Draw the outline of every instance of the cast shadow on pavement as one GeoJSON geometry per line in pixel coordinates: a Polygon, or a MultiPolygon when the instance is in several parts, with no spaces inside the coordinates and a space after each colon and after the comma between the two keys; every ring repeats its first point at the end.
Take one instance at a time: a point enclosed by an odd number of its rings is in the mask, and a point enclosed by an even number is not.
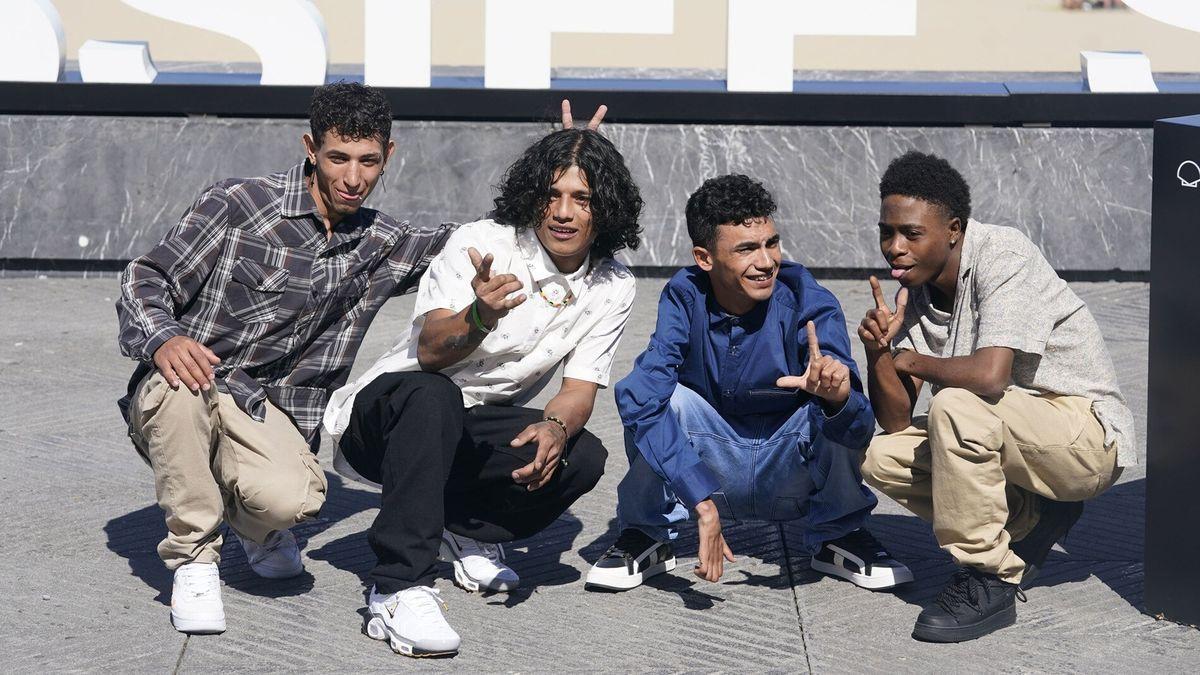
{"type": "MultiPolygon", "coordinates": [[[[1094,576],[1132,606],[1143,612],[1143,569],[1144,501],[1145,487],[1143,479],[1115,485],[1098,497],[1087,502],[1082,516],[1063,541],[1052,550],[1039,577],[1029,585],[1029,592],[1036,593],[1041,588],[1082,581],[1094,576]]],[[[939,548],[928,524],[911,515],[875,514],[866,525],[895,557],[912,569],[916,580],[889,591],[908,603],[920,606],[928,605],[937,595],[955,568],[951,557],[939,548]]],[[[806,557],[796,568],[798,584],[814,583],[826,577],[809,569],[806,557]]],[[[798,541],[799,531],[793,523],[784,527],[788,541],[798,541]]]]}
{"type": "MultiPolygon", "coordinates": [[[[582,529],[582,523],[568,511],[543,531],[532,537],[504,544],[506,562],[521,578],[520,588],[509,593],[483,593],[491,605],[516,606],[528,599],[536,587],[569,584],[579,580],[580,574],[578,570],[561,562],[562,554],[571,549],[575,538],[582,529]]],[[[327,543],[307,554],[310,558],[326,561],[335,568],[357,575],[365,591],[371,586],[369,575],[377,560],[367,541],[365,529],[327,543]]],[[[439,563],[438,579],[453,579],[453,573],[449,564],[439,563]]],[[[368,492],[374,500],[367,508],[377,508],[378,495],[368,492]]]]}
{"type": "MultiPolygon", "coordinates": [[[[158,556],[156,547],[167,533],[162,510],[153,504],[110,520],[104,526],[108,549],[127,560],[131,574],[158,592],[154,600],[169,605],[173,573],[167,569],[158,556]]],[[[247,566],[244,552],[236,537],[228,528],[223,527],[224,541],[220,566],[221,577],[227,586],[249,594],[267,597],[285,597],[303,594],[312,588],[314,580],[307,571],[295,579],[269,580],[258,577],[247,566]]],[[[309,539],[340,520],[378,504],[378,494],[347,489],[343,480],[335,474],[327,474],[329,483],[326,504],[317,518],[292,528],[303,552],[309,539]]]]}
{"type": "MultiPolygon", "coordinates": [[[[722,520],[723,534],[737,561],[727,564],[719,586],[745,585],[777,589],[790,588],[789,576],[783,566],[785,560],[778,524],[769,522],[722,520]],[[779,573],[759,574],[744,568],[757,566],[755,562],[779,566],[779,573]]],[[[645,582],[645,586],[677,594],[685,609],[708,610],[726,599],[707,592],[703,588],[716,586],[695,576],[690,568],[699,554],[695,522],[687,521],[679,525],[679,536],[670,544],[679,564],[674,573],[657,576],[645,582]]],[[[580,557],[589,565],[594,563],[618,537],[617,518],[609,520],[607,531],[579,550],[580,557]]],[[[589,592],[604,593],[621,592],[589,587],[589,592]]]]}

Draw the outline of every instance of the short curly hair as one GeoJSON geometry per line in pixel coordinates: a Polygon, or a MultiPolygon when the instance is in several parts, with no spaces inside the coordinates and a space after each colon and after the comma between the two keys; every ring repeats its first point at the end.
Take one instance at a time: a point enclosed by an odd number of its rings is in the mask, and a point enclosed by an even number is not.
{"type": "Polygon", "coordinates": [[[946,160],[938,156],[911,150],[892,161],[882,176],[879,187],[881,200],[892,195],[900,195],[925,201],[940,207],[948,218],[958,218],[963,228],[967,226],[971,213],[971,197],[969,187],[962,175],[946,160]]]}
{"type": "Polygon", "coordinates": [[[621,154],[612,143],[597,131],[584,129],[564,129],[550,134],[533,144],[508,168],[499,186],[492,216],[498,222],[520,230],[541,226],[550,202],[550,186],[571,166],[578,166],[591,192],[590,208],[593,229],[597,234],[589,252],[597,258],[610,258],[623,249],[635,250],[639,247],[641,229],[639,220],[643,207],[643,200],[621,154]]]}
{"type": "Polygon", "coordinates": [[[739,224],[751,219],[770,217],[776,212],[777,206],[771,194],[760,182],[741,174],[729,174],[706,180],[689,198],[686,207],[686,219],[688,232],[694,246],[712,250],[718,238],[718,226],[726,224],[739,224]]]}
{"type": "Polygon", "coordinates": [[[377,139],[386,147],[390,139],[392,123],[392,110],[387,98],[377,89],[355,82],[340,81],[315,88],[310,103],[310,126],[314,142],[319,148],[327,131],[334,131],[339,135],[350,140],[377,139]]]}

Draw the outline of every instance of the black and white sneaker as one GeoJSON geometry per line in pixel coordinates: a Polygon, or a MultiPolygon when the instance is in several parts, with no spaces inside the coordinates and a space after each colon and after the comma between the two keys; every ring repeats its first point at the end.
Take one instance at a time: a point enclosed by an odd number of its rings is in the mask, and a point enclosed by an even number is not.
{"type": "Polygon", "coordinates": [[[627,590],[635,588],[651,577],[673,570],[676,566],[676,560],[668,543],[660,543],[636,528],[625,528],[617,540],[592,567],[586,578],[585,587],[595,587],[613,590],[627,590]]]}
{"type": "Polygon", "coordinates": [[[914,580],[910,569],[894,558],[872,534],[864,528],[860,528],[840,538],[826,542],[810,562],[811,569],[845,579],[860,587],[875,590],[886,589],[914,580]]]}

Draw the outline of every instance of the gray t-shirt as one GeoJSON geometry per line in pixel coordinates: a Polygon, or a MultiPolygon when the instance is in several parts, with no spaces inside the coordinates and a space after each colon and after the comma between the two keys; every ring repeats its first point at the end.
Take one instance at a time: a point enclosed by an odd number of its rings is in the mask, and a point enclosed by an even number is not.
{"type": "Polygon", "coordinates": [[[1011,387],[1035,393],[1049,393],[1085,397],[1093,401],[1092,409],[1106,431],[1105,444],[1116,444],[1119,467],[1137,464],[1133,417],[1117,385],[1115,371],[1097,323],[1083,301],[1058,276],[1035,245],[1017,229],[980,223],[970,219],[966,230],[960,264],[960,277],[951,313],[934,309],[926,286],[912,289],[903,327],[892,346],[935,357],[968,356],[983,347],[1007,347],[1014,350],[1011,387]]]}

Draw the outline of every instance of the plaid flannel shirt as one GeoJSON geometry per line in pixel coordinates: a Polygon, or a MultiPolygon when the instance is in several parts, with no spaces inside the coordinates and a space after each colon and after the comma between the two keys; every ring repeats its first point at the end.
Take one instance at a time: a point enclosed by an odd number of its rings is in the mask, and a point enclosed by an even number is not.
{"type": "Polygon", "coordinates": [[[121,353],[140,361],[119,404],[126,419],[133,391],[153,368],[153,353],[170,338],[185,334],[211,349],[222,361],[215,368],[218,389],[231,394],[240,408],[256,420],[264,419],[266,398],[287,413],[315,448],[320,421],[330,392],[345,383],[366,329],[386,299],[412,290],[455,226],[420,229],[365,207],[336,226],[329,240],[307,185],[304,163],[286,172],[258,178],[225,180],[209,187],[153,250],[131,262],[122,276],[118,311],[121,353]]]}

